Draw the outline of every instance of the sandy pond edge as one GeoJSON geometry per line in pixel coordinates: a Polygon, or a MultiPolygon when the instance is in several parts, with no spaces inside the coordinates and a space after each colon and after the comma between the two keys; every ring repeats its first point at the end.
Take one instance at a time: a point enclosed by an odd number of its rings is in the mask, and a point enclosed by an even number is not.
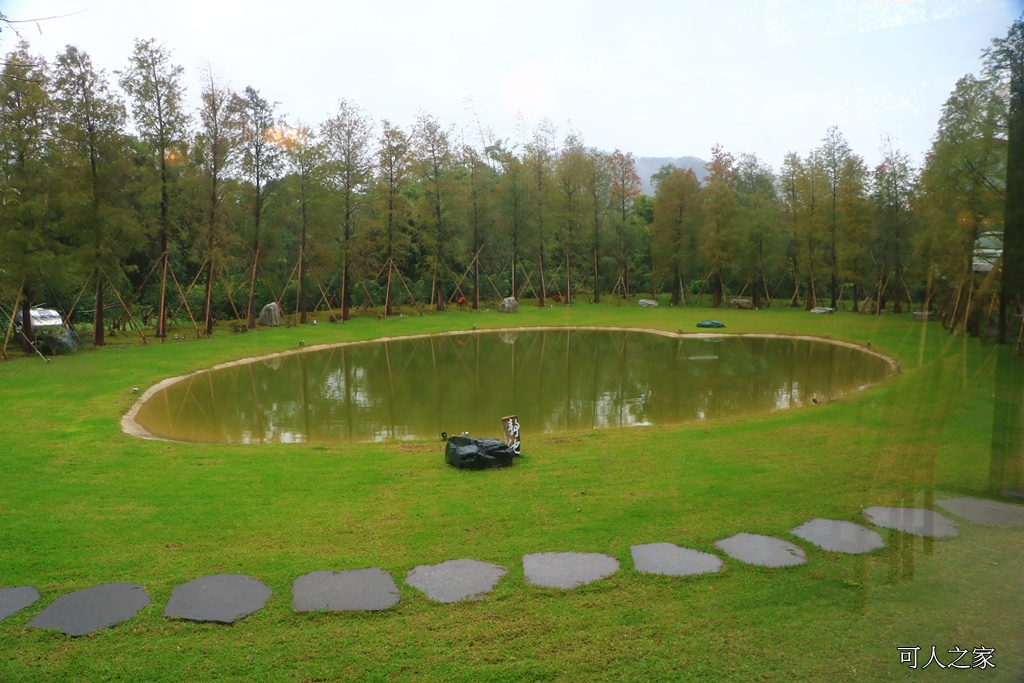
{"type": "Polygon", "coordinates": [[[407,335],[317,345],[235,360],[219,364],[183,375],[165,379],[148,388],[121,419],[121,426],[123,433],[139,438],[163,441],[177,441],[154,435],[136,422],[136,417],[142,405],[157,392],[177,382],[202,373],[243,364],[256,362],[282,356],[348,346],[434,337],[453,336],[507,332],[564,330],[621,331],[648,333],[674,338],[714,338],[723,337],[793,339],[835,344],[858,350],[876,357],[887,363],[890,375],[898,371],[899,365],[893,358],[859,344],[852,342],[808,335],[789,335],[773,333],[683,333],[636,327],[590,326],[533,326],[527,327],[492,328],[481,330],[456,330],[444,332],[407,335]]]}

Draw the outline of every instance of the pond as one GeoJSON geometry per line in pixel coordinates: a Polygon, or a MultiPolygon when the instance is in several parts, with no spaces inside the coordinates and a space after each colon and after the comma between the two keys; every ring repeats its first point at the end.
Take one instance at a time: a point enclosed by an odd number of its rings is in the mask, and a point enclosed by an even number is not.
{"type": "Polygon", "coordinates": [[[517,414],[526,435],[563,430],[673,424],[751,413],[766,413],[828,400],[877,382],[891,371],[888,362],[880,356],[839,344],[805,339],[734,336],[703,338],[637,331],[570,328],[463,333],[342,345],[244,362],[190,375],[154,392],[138,408],[134,421],[148,435],[172,440],[235,443],[315,443],[439,438],[441,432],[500,437],[500,418],[517,414]]]}

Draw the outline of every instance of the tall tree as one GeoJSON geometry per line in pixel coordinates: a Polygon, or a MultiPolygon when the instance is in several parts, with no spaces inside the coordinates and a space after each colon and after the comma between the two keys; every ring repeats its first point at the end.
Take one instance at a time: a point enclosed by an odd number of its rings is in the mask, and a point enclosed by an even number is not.
{"type": "Polygon", "coordinates": [[[651,248],[654,267],[657,274],[671,281],[671,305],[679,306],[685,303],[685,284],[687,276],[692,274],[688,270],[694,259],[697,236],[700,230],[702,193],[700,184],[692,170],[673,169],[659,181],[654,199],[654,219],[651,229],[651,248]]]}
{"type": "Polygon", "coordinates": [[[582,142],[576,134],[570,134],[566,139],[555,163],[555,181],[557,192],[557,204],[556,208],[558,225],[557,237],[562,247],[563,257],[562,262],[565,266],[566,288],[562,304],[569,305],[572,301],[572,274],[576,260],[576,254],[580,247],[584,213],[585,185],[587,170],[587,154],[582,142]]]}
{"type": "Polygon", "coordinates": [[[323,184],[323,178],[326,168],[326,150],[322,142],[311,128],[300,124],[290,129],[284,141],[285,161],[297,186],[298,230],[298,247],[297,260],[295,268],[297,288],[297,306],[300,324],[306,324],[308,319],[309,238],[312,228],[315,201],[323,184]]]}
{"type": "Polygon", "coordinates": [[[6,56],[0,81],[0,189],[4,197],[0,205],[0,278],[7,278],[10,294],[22,301],[23,349],[30,351],[35,340],[30,311],[43,287],[42,272],[54,269],[54,261],[64,250],[56,232],[54,204],[48,200],[52,191],[52,150],[49,144],[52,137],[53,109],[49,91],[50,77],[45,60],[30,54],[28,44],[22,41],[17,49],[6,56]]]}
{"type": "Polygon", "coordinates": [[[593,264],[593,303],[600,303],[600,293],[602,284],[601,271],[602,245],[606,241],[605,228],[611,200],[612,168],[609,156],[593,148],[587,151],[584,184],[590,216],[591,230],[589,243],[593,264]]]}
{"type": "Polygon", "coordinates": [[[105,344],[104,316],[105,278],[112,277],[123,279],[121,265],[137,241],[139,236],[125,190],[130,184],[132,170],[127,151],[125,128],[126,113],[122,101],[110,92],[105,73],[94,69],[89,55],[70,45],[63,54],[58,56],[55,74],[55,101],[58,113],[58,136],[62,151],[62,178],[64,219],[78,248],[78,261],[93,282],[95,297],[93,321],[93,342],[97,347],[105,344]]]}
{"type": "Polygon", "coordinates": [[[817,305],[820,282],[818,275],[821,263],[824,259],[823,246],[827,244],[827,228],[825,207],[829,200],[826,192],[827,180],[820,156],[813,150],[799,166],[795,179],[797,210],[795,221],[800,261],[802,265],[805,291],[805,307],[808,311],[817,305]]]}
{"type": "Polygon", "coordinates": [[[837,307],[839,288],[839,243],[842,238],[840,232],[844,226],[840,226],[839,198],[842,191],[843,169],[852,153],[849,145],[837,127],[832,125],[828,130],[816,155],[820,161],[826,182],[825,192],[828,199],[824,204],[825,220],[828,230],[827,246],[825,250],[825,263],[829,270],[829,288],[832,308],[837,307]]]}
{"type": "Polygon", "coordinates": [[[984,54],[986,68],[993,77],[1007,85],[1007,148],[1003,245],[999,315],[998,341],[1005,344],[1008,338],[1009,319],[1008,312],[1024,306],[1024,13],[1011,26],[1005,38],[996,39],[984,54]]]}
{"type": "Polygon", "coordinates": [[[182,106],[184,89],[181,84],[182,66],[172,64],[170,51],[161,45],[157,45],[155,39],[137,40],[127,69],[121,73],[120,85],[132,100],[132,110],[136,129],[156,163],[159,188],[159,212],[157,239],[160,256],[160,286],[156,336],[161,339],[166,337],[167,310],[166,293],[172,220],[171,205],[172,187],[180,177],[178,170],[187,137],[188,117],[182,106]]]}
{"type": "Polygon", "coordinates": [[[419,235],[423,248],[427,255],[425,263],[431,270],[431,297],[437,311],[444,311],[446,303],[445,289],[456,228],[453,218],[453,204],[457,187],[454,174],[454,157],[449,133],[431,115],[421,114],[416,121],[414,134],[419,183],[421,190],[419,201],[419,222],[424,228],[419,235]]]}
{"type": "Polygon", "coordinates": [[[394,276],[405,264],[412,251],[412,240],[410,231],[411,217],[408,193],[410,178],[410,141],[408,135],[389,121],[384,120],[376,154],[375,174],[372,181],[376,220],[371,227],[371,240],[380,259],[379,268],[387,268],[387,278],[385,294],[385,316],[392,315],[393,292],[395,287],[394,276]]]}
{"type": "Polygon", "coordinates": [[[533,237],[537,250],[539,271],[538,306],[546,307],[547,292],[546,274],[546,243],[550,236],[552,218],[553,176],[555,157],[553,141],[554,130],[549,122],[543,122],[536,130],[532,138],[525,148],[524,162],[528,175],[529,199],[534,231],[533,237]]]}
{"type": "Polygon", "coordinates": [[[349,320],[352,295],[353,274],[357,266],[355,242],[364,219],[368,187],[373,167],[373,125],[371,119],[355,104],[341,99],[336,114],[324,123],[321,131],[327,156],[328,169],[327,182],[336,193],[340,208],[340,228],[338,237],[341,252],[342,320],[349,320]]]}
{"type": "Polygon", "coordinates": [[[876,240],[877,251],[875,258],[879,265],[877,298],[879,314],[884,307],[886,296],[890,286],[894,304],[894,312],[899,313],[902,309],[902,302],[908,298],[905,274],[912,245],[913,218],[911,210],[915,188],[915,177],[907,155],[894,147],[891,139],[887,139],[882,149],[883,158],[874,173],[872,194],[876,209],[876,240]]]}
{"type": "Polygon", "coordinates": [[[636,169],[636,162],[631,153],[616,149],[609,157],[611,181],[610,192],[610,202],[614,209],[615,257],[620,266],[624,293],[628,296],[630,289],[630,268],[631,254],[635,251],[634,229],[635,225],[631,225],[632,211],[636,199],[640,196],[641,182],[636,169]]]}
{"type": "Polygon", "coordinates": [[[227,182],[239,162],[240,150],[239,144],[240,124],[237,96],[215,74],[211,66],[206,63],[201,72],[202,84],[199,114],[199,128],[193,144],[193,161],[197,165],[205,199],[205,218],[202,240],[202,261],[205,274],[204,332],[208,337],[213,331],[214,317],[212,307],[214,280],[223,264],[226,248],[232,234],[228,229],[224,208],[227,182]]]}
{"type": "Polygon", "coordinates": [[[497,183],[498,204],[500,208],[499,217],[503,217],[502,226],[506,236],[508,247],[508,263],[510,267],[510,285],[509,296],[518,296],[517,274],[522,252],[527,218],[527,207],[528,183],[527,171],[521,158],[512,150],[498,142],[488,148],[489,157],[500,166],[500,172],[497,183]]]}
{"type": "MultiPolygon", "coordinates": [[[[869,196],[870,174],[862,156],[852,154],[847,156],[840,171],[836,209],[836,221],[841,229],[837,236],[836,249],[836,272],[842,283],[852,285],[852,311],[858,312],[861,295],[865,287],[867,275],[870,271],[871,217],[871,204],[869,196]]],[[[844,291],[841,285],[839,296],[841,300],[844,291]]]]}
{"type": "Polygon", "coordinates": [[[751,286],[753,306],[760,308],[764,300],[770,301],[772,295],[768,288],[768,275],[777,273],[778,250],[780,245],[781,209],[777,193],[777,181],[772,169],[752,154],[742,154],[736,163],[734,184],[736,189],[737,229],[740,247],[736,264],[746,275],[751,286]]]}
{"type": "Polygon", "coordinates": [[[472,310],[479,310],[480,290],[481,256],[487,234],[492,221],[492,200],[493,190],[496,179],[494,171],[476,149],[469,145],[463,145],[460,156],[463,174],[466,220],[469,230],[472,261],[470,265],[473,275],[473,291],[471,304],[472,310]]]}
{"type": "Polygon", "coordinates": [[[233,106],[239,113],[242,176],[251,186],[252,237],[251,241],[252,265],[246,311],[246,327],[253,330],[256,322],[255,303],[256,281],[262,259],[263,235],[261,229],[269,198],[268,183],[278,177],[281,171],[283,148],[279,143],[281,120],[276,111],[276,103],[272,103],[260,96],[259,91],[247,85],[243,95],[235,97],[233,106]]]}
{"type": "Polygon", "coordinates": [[[724,292],[724,273],[734,260],[737,248],[736,219],[737,208],[735,187],[736,173],[734,156],[723,150],[719,144],[712,147],[712,157],[706,166],[705,186],[702,194],[704,214],[700,236],[700,251],[706,265],[711,269],[708,277],[712,287],[714,308],[719,308],[724,292]]]}

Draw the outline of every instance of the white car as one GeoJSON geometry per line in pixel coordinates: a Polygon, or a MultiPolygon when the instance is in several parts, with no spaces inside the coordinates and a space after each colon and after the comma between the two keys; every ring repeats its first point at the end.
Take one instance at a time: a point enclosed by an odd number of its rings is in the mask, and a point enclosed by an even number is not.
{"type": "MultiPolygon", "coordinates": [[[[30,312],[33,330],[46,327],[59,327],[63,325],[63,320],[60,314],[55,310],[42,307],[45,305],[40,305],[32,308],[30,312]]],[[[14,328],[16,332],[20,332],[22,328],[23,312],[20,310],[15,313],[14,320],[14,328]]]]}

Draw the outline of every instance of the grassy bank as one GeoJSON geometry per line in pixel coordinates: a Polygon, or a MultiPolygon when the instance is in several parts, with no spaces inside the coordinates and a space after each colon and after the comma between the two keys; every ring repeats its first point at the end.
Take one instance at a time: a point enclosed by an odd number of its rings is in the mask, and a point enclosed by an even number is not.
{"type": "Polygon", "coordinates": [[[960,538],[935,541],[886,532],[887,547],[864,557],[825,552],[805,543],[807,565],[773,571],[729,560],[719,576],[679,579],[634,572],[629,545],[667,541],[719,554],[711,543],[737,532],[765,533],[796,541],[787,531],[814,517],[863,521],[859,511],[868,505],[932,505],[935,499],[965,495],[999,497],[989,473],[997,351],[903,316],[814,315],[790,310],[750,311],[577,305],[544,309],[525,307],[516,315],[462,312],[263,330],[197,341],[183,328],[177,341],[116,346],[53,359],[24,358],[0,364],[0,586],[36,585],[44,599],[0,623],[0,680],[620,680],[915,680],[935,673],[901,665],[897,647],[995,649],[996,669],[957,671],[966,680],[1017,680],[1024,672],[1024,532],[962,523],[960,538]],[[121,434],[119,420],[138,396],[131,389],[234,359],[320,344],[461,329],[542,325],[605,325],[693,332],[705,316],[725,321],[728,333],[805,334],[867,344],[899,361],[902,372],[865,391],[831,404],[768,415],[679,426],[547,434],[524,443],[525,457],[509,470],[467,474],[446,467],[437,441],[394,444],[227,446],[146,441],[121,434]],[[371,567],[389,570],[401,587],[402,601],[387,613],[297,614],[291,610],[290,582],[306,572],[371,567]],[[25,624],[63,593],[114,580],[144,585],[154,601],[130,622],[76,640],[25,624]],[[173,587],[205,574],[248,573],[275,591],[266,608],[229,627],[166,620],[160,615],[173,587]],[[413,566],[464,557],[502,564],[510,572],[483,602],[438,605],[402,583],[413,566]],[[622,572],[571,592],[539,588],[523,582],[522,554],[563,550],[607,553],[619,559],[622,572]]]}

